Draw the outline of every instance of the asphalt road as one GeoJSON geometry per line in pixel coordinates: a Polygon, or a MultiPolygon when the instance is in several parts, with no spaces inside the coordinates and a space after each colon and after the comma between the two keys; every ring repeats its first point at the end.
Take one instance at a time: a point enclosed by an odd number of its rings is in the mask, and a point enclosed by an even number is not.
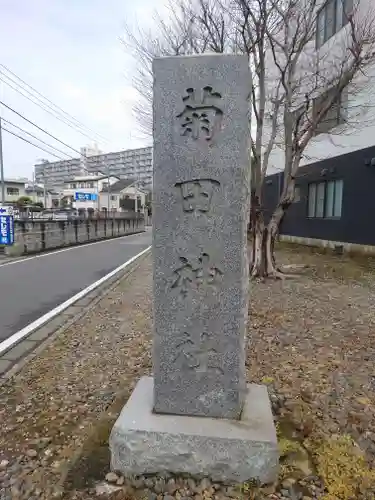
{"type": "Polygon", "coordinates": [[[85,246],[78,246],[47,254],[43,254],[8,264],[0,264],[0,342],[20,330],[72,296],[104,276],[146,248],[151,244],[151,230],[147,232],[115,239],[103,241],[85,246]]]}

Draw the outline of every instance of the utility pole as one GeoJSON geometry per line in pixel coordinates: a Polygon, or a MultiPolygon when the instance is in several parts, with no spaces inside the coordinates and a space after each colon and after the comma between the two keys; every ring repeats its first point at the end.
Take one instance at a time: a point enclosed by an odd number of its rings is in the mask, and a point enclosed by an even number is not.
{"type": "Polygon", "coordinates": [[[36,188],[35,173],[35,167],[32,176],[32,187],[33,197],[32,195],[33,202],[34,204],[37,200],[37,192],[36,188]]]}
{"type": "MultiPolygon", "coordinates": [[[[4,172],[3,157],[2,136],[2,115],[1,111],[2,107],[0,107],[0,172],[1,194],[1,201],[4,205],[5,201],[5,185],[4,172]]],[[[1,100],[3,97],[3,88],[2,84],[0,84],[1,96],[1,100]]],[[[1,73],[0,71],[0,75],[1,77],[1,73]]]]}
{"type": "Polygon", "coordinates": [[[2,138],[2,124],[1,115],[0,117],[0,171],[1,191],[1,201],[4,205],[5,201],[5,185],[4,172],[3,159],[2,138]]]}
{"type": "Polygon", "coordinates": [[[46,206],[47,193],[46,190],[46,182],[45,169],[43,169],[43,184],[44,200],[44,209],[45,211],[47,207],[46,206]]]}
{"type": "Polygon", "coordinates": [[[110,167],[108,164],[107,166],[108,183],[107,188],[108,192],[107,207],[107,217],[109,217],[110,209],[110,167]]]}

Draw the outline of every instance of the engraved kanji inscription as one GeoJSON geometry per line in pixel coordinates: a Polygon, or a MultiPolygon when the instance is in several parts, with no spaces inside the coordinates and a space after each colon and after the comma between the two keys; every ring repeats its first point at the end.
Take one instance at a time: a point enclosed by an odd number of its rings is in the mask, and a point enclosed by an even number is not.
{"type": "Polygon", "coordinates": [[[205,213],[209,212],[214,191],[216,189],[220,186],[220,182],[213,179],[192,179],[192,180],[176,183],[175,186],[180,190],[182,199],[182,207],[184,212],[189,213],[205,213]]]}
{"type": "Polygon", "coordinates": [[[212,372],[216,374],[223,374],[223,370],[219,365],[217,358],[217,350],[212,335],[205,332],[201,333],[198,340],[194,340],[191,334],[184,332],[177,340],[175,347],[177,353],[172,362],[180,362],[183,368],[187,368],[195,371],[199,373],[203,373],[212,372]]]}
{"type": "Polygon", "coordinates": [[[185,257],[180,257],[181,266],[174,271],[174,279],[172,287],[178,290],[182,297],[186,297],[190,289],[198,289],[201,285],[215,286],[219,283],[223,274],[221,270],[211,263],[210,256],[206,253],[202,253],[200,257],[194,263],[185,257]]]}
{"type": "Polygon", "coordinates": [[[192,88],[188,88],[185,95],[182,99],[185,106],[182,112],[177,115],[181,122],[181,135],[185,136],[189,136],[195,140],[203,138],[207,141],[211,140],[218,129],[220,125],[223,113],[222,109],[218,106],[222,97],[220,93],[213,90],[212,86],[205,86],[200,93],[192,88]]]}
{"type": "Polygon", "coordinates": [[[177,288],[180,292],[183,297],[186,297],[188,290],[190,286],[193,281],[194,275],[194,271],[191,265],[185,257],[180,257],[181,266],[174,271],[175,279],[172,285],[172,288],[177,288]]]}

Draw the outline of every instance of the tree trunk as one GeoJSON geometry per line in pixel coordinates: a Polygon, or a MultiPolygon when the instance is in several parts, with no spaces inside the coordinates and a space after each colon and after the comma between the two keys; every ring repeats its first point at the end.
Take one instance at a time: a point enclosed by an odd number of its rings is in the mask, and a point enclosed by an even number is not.
{"type": "Polygon", "coordinates": [[[250,267],[250,276],[253,278],[265,278],[267,277],[280,279],[287,277],[276,264],[275,253],[275,243],[281,222],[290,204],[291,203],[279,203],[272,215],[268,225],[265,225],[263,215],[260,210],[252,211],[251,223],[252,241],[252,247],[250,267]]]}
{"type": "Polygon", "coordinates": [[[266,255],[265,249],[265,245],[266,237],[265,239],[266,230],[263,219],[263,217],[258,217],[256,224],[252,229],[252,249],[250,269],[250,273],[251,277],[264,277],[266,274],[267,267],[265,259],[266,255]]]}
{"type": "Polygon", "coordinates": [[[287,209],[291,203],[285,204],[279,203],[274,212],[270,220],[267,228],[266,257],[268,266],[267,271],[267,277],[280,278],[286,277],[279,268],[276,263],[275,254],[275,243],[277,236],[279,232],[280,225],[283,219],[287,209]]]}
{"type": "Polygon", "coordinates": [[[250,264],[250,277],[258,277],[263,276],[266,271],[266,267],[264,247],[264,237],[265,227],[263,215],[260,204],[260,199],[253,191],[251,197],[250,220],[250,224],[251,242],[252,246],[250,264]]]}

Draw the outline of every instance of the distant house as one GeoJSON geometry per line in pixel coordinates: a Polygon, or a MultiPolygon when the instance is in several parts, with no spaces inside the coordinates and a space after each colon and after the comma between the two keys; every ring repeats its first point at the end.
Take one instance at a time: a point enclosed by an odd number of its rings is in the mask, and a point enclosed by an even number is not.
{"type": "Polygon", "coordinates": [[[26,184],[25,191],[25,195],[32,199],[32,203],[43,204],[43,207],[47,209],[59,207],[59,192],[49,189],[44,190],[44,186],[37,184],[30,183],[26,184]]]}
{"type": "Polygon", "coordinates": [[[25,179],[11,179],[9,178],[4,180],[5,188],[5,198],[6,199],[2,200],[2,191],[0,188],[0,203],[7,203],[12,204],[16,202],[20,197],[26,195],[25,190],[25,186],[26,182],[25,179]]]}
{"type": "Polygon", "coordinates": [[[119,181],[119,177],[111,175],[109,176],[99,172],[96,174],[90,174],[74,177],[65,181],[61,198],[63,204],[76,209],[80,212],[96,211],[101,210],[102,206],[100,199],[100,192],[109,185],[113,185],[119,181]]]}
{"type": "Polygon", "coordinates": [[[144,213],[147,193],[137,187],[138,182],[136,181],[126,179],[122,179],[109,186],[104,186],[100,194],[100,205],[102,210],[119,211],[134,211],[144,213]]]}

